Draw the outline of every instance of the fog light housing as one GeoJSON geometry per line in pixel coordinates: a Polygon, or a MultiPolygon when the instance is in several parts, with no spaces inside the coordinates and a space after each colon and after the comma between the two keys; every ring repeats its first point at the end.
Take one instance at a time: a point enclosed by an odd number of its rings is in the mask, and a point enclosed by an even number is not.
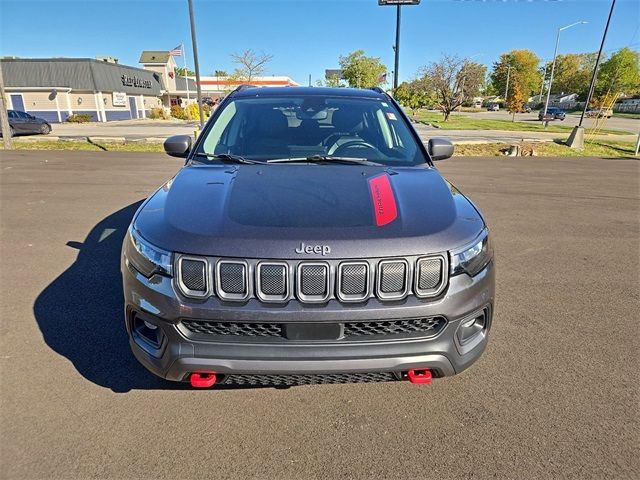
{"type": "Polygon", "coordinates": [[[143,318],[136,313],[133,313],[132,318],[132,331],[134,341],[142,348],[149,353],[155,354],[162,346],[164,338],[164,333],[162,329],[155,324],[148,320],[143,318]]]}
{"type": "Polygon", "coordinates": [[[456,331],[456,345],[460,354],[465,354],[477,346],[485,338],[489,328],[490,316],[488,307],[461,320],[456,331]]]}

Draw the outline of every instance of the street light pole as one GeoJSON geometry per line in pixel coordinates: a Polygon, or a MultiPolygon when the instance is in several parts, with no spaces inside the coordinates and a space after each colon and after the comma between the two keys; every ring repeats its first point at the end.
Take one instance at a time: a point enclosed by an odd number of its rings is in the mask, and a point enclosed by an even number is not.
{"type": "Polygon", "coordinates": [[[507,102],[508,93],[509,87],[510,77],[510,73],[512,66],[510,65],[508,65],[508,70],[506,82],[505,95],[505,102],[507,102]]]}
{"type": "Polygon", "coordinates": [[[396,28],[395,51],[394,71],[394,75],[393,86],[394,90],[398,88],[399,65],[400,38],[401,12],[401,5],[397,3],[396,28]]]}
{"type": "Polygon", "coordinates": [[[557,54],[559,45],[560,32],[564,30],[572,27],[579,24],[585,24],[589,22],[583,21],[579,21],[564,27],[558,29],[553,59],[548,89],[545,104],[543,116],[542,120],[546,123],[546,117],[550,96],[554,74],[555,67],[557,54]]]}
{"type": "Polygon", "coordinates": [[[194,17],[192,0],[188,0],[188,4],[189,12],[191,33],[193,53],[194,59],[194,65],[196,77],[196,81],[197,99],[199,112],[200,122],[200,128],[202,131],[204,124],[204,120],[203,113],[201,92],[200,75],[197,48],[195,25],[194,17]]]}

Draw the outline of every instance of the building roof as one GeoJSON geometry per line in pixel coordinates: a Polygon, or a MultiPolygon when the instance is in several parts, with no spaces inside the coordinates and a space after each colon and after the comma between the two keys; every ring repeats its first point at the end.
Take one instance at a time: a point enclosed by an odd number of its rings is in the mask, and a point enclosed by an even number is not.
{"type": "Polygon", "coordinates": [[[1,60],[5,87],[23,88],[36,87],[66,87],[75,90],[91,91],[120,92],[158,96],[164,88],[159,74],[143,69],[86,58],[50,58],[36,59],[6,58],[1,60]]]}
{"type": "Polygon", "coordinates": [[[142,51],[139,61],[140,64],[166,64],[169,60],[170,56],[168,51],[142,51]]]}
{"type": "Polygon", "coordinates": [[[221,76],[205,76],[201,77],[200,84],[204,86],[210,86],[223,88],[234,87],[243,84],[247,84],[264,87],[271,86],[298,86],[300,85],[288,76],[264,76],[254,77],[251,81],[247,81],[233,77],[221,76]]]}

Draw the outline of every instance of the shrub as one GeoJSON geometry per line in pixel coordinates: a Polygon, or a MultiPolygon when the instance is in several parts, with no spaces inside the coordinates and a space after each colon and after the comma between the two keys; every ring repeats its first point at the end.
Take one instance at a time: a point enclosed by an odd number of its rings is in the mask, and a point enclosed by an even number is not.
{"type": "Polygon", "coordinates": [[[198,104],[196,103],[192,103],[187,106],[185,110],[186,118],[190,120],[199,120],[199,111],[198,104]]]}
{"type": "Polygon", "coordinates": [[[73,114],[68,117],[66,121],[68,122],[75,123],[82,123],[91,122],[93,117],[89,114],[73,114]]]}
{"type": "Polygon", "coordinates": [[[181,106],[177,105],[172,105],[170,111],[171,116],[178,119],[186,119],[187,117],[185,111],[181,106]]]}
{"type": "Polygon", "coordinates": [[[150,119],[167,119],[167,115],[163,107],[156,107],[151,109],[149,116],[150,119]]]}

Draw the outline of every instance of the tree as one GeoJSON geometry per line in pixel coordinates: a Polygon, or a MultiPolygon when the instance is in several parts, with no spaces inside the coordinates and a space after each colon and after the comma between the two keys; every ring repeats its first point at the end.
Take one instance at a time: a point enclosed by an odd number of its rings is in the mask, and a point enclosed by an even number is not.
{"type": "Polygon", "coordinates": [[[501,95],[505,94],[507,82],[507,77],[509,77],[509,83],[511,86],[511,78],[517,76],[520,80],[520,85],[523,95],[527,98],[539,92],[539,89],[542,81],[542,77],[539,67],[539,59],[535,53],[529,50],[512,50],[512,51],[501,55],[500,60],[493,65],[493,69],[490,78],[493,89],[501,95]]]}
{"type": "MultiPolygon", "coordinates": [[[[552,89],[552,93],[577,93],[580,99],[586,99],[593,70],[595,64],[596,54],[591,53],[585,54],[566,54],[557,56],[552,89]]],[[[550,74],[552,62],[549,62],[544,66],[548,76],[550,74]]]]}
{"type": "Polygon", "coordinates": [[[470,62],[457,56],[445,55],[442,60],[430,64],[420,70],[426,91],[432,92],[444,116],[444,121],[448,120],[450,113],[477,94],[484,82],[485,71],[482,65],[470,62]]]}
{"type": "Polygon", "coordinates": [[[345,56],[339,56],[339,63],[343,73],[343,77],[351,87],[366,88],[374,87],[386,83],[386,80],[382,80],[383,75],[387,72],[386,66],[382,64],[379,58],[365,56],[364,50],[357,50],[345,56]]]}
{"type": "Polygon", "coordinates": [[[213,74],[214,76],[219,77],[225,77],[229,76],[227,72],[224,70],[215,70],[213,74]]]}
{"type": "Polygon", "coordinates": [[[344,87],[343,82],[339,75],[331,75],[327,77],[326,77],[324,81],[320,79],[316,80],[316,86],[321,87],[344,87]]]}
{"type": "Polygon", "coordinates": [[[184,67],[174,67],[174,71],[177,76],[194,76],[195,72],[191,70],[184,67]]]}
{"type": "Polygon", "coordinates": [[[429,89],[429,85],[422,79],[415,79],[408,82],[403,82],[395,89],[393,94],[395,99],[404,107],[411,109],[412,116],[415,116],[417,110],[424,107],[437,103],[437,100],[434,96],[434,92],[429,89]]]}
{"type": "Polygon", "coordinates": [[[515,113],[521,113],[524,111],[524,107],[527,101],[527,97],[523,94],[522,86],[523,82],[521,80],[518,75],[513,75],[513,80],[512,87],[510,87],[506,101],[507,103],[507,108],[510,113],[512,113],[512,121],[515,121],[515,113]]]}
{"type": "Polygon", "coordinates": [[[598,74],[598,78],[595,91],[597,96],[622,94],[632,95],[640,93],[640,75],[639,56],[638,52],[626,47],[619,50],[615,53],[606,61],[601,64],[598,74]]]}
{"type": "Polygon", "coordinates": [[[266,71],[266,66],[273,58],[273,56],[265,53],[257,53],[250,49],[249,49],[239,53],[232,53],[231,56],[232,60],[237,66],[232,76],[242,81],[250,82],[254,77],[262,75],[266,71]]]}

